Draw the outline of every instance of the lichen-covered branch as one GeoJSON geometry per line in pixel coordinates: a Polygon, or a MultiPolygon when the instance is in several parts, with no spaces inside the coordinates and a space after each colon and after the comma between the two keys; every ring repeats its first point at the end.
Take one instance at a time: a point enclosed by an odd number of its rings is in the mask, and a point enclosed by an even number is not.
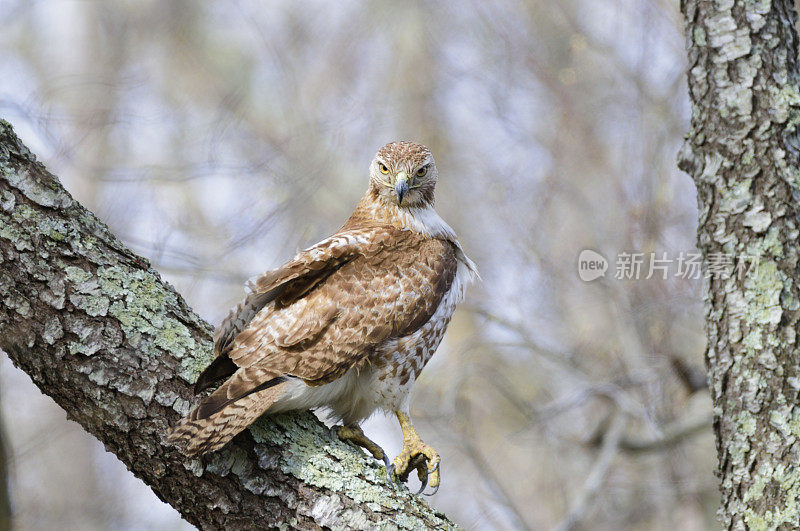
{"type": "Polygon", "coordinates": [[[689,90],[692,103],[691,129],[679,156],[679,166],[691,176],[697,186],[699,215],[698,245],[708,261],[730,258],[748,263],[746,274],[711,274],[705,288],[708,376],[714,406],[719,475],[722,497],[719,518],[727,529],[800,528],[800,360],[797,341],[800,298],[798,224],[800,189],[798,162],[798,124],[800,120],[800,94],[797,83],[797,47],[794,6],[792,0],[683,0],[689,67],[689,90]]]}
{"type": "Polygon", "coordinates": [[[310,413],[261,420],[225,448],[202,459],[188,459],[163,443],[166,432],[194,401],[189,385],[211,358],[211,327],[199,318],[145,260],[128,250],[96,217],[76,202],[17,139],[8,123],[0,120],[0,346],[37,386],[118,457],[162,499],[177,509],[188,521],[204,529],[311,528],[451,528],[453,524],[403,488],[387,484],[383,469],[359,450],[330,437],[327,429],[310,413]]]}

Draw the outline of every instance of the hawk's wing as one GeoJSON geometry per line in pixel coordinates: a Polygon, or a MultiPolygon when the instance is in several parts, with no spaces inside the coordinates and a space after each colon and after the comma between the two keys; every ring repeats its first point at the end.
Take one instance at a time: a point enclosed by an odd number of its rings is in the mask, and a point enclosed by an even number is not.
{"type": "Polygon", "coordinates": [[[268,271],[248,282],[245,287],[247,294],[240,304],[233,308],[216,330],[214,340],[216,357],[225,354],[230,350],[233,340],[249,325],[252,320],[265,306],[279,298],[283,304],[305,294],[342,264],[365,252],[376,252],[387,245],[388,232],[370,229],[341,232],[297,254],[293,259],[277,269],[268,271]]]}
{"type": "Polygon", "coordinates": [[[451,286],[457,269],[456,246],[449,241],[426,238],[419,234],[390,227],[375,227],[342,232],[301,253],[282,267],[266,273],[251,283],[252,294],[230,314],[217,333],[217,358],[210,368],[226,366],[230,378],[200,404],[173,432],[171,439],[184,445],[188,454],[212,450],[222,445],[268,408],[279,395],[277,391],[288,376],[300,378],[310,385],[320,385],[337,379],[351,368],[363,366],[377,345],[387,338],[409,335],[428,321],[451,286]],[[247,419],[238,413],[245,399],[249,401],[247,419]]]}
{"type": "Polygon", "coordinates": [[[374,347],[387,338],[404,336],[418,329],[432,316],[445,293],[449,290],[456,271],[455,247],[448,241],[427,238],[410,231],[402,231],[393,227],[381,227],[358,232],[357,236],[347,233],[340,235],[342,243],[331,252],[321,251],[315,246],[279,270],[273,271],[256,281],[256,293],[280,290],[273,303],[259,312],[233,341],[228,356],[249,377],[259,370],[301,378],[310,384],[322,384],[342,376],[350,367],[359,366],[374,347]]]}

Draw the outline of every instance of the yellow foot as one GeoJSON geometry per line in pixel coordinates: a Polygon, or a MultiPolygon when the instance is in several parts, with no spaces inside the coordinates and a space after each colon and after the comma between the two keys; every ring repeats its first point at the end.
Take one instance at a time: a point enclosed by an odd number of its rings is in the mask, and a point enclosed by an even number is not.
{"type": "Polygon", "coordinates": [[[423,442],[415,431],[407,414],[400,412],[395,412],[403,430],[404,442],[402,452],[395,458],[391,467],[386,471],[391,481],[393,475],[403,482],[407,481],[408,477],[412,470],[416,469],[422,485],[417,494],[422,493],[428,484],[434,489],[430,496],[436,493],[440,485],[440,457],[434,449],[423,442]]]}
{"type": "Polygon", "coordinates": [[[361,428],[355,424],[350,426],[334,426],[330,431],[341,440],[345,441],[349,441],[369,451],[375,458],[384,462],[388,470],[390,463],[388,457],[382,448],[364,434],[361,428]]]}

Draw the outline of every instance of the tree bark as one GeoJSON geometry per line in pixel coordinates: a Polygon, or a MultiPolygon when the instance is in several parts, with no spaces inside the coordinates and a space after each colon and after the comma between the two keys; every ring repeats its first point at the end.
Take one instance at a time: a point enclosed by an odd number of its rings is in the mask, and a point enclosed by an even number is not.
{"type": "Polygon", "coordinates": [[[707,337],[706,362],[715,415],[714,426],[722,501],[718,516],[727,529],[800,528],[800,422],[800,360],[797,341],[800,298],[798,227],[800,180],[797,125],[800,121],[800,95],[797,84],[795,15],[793,1],[682,0],[689,65],[689,88],[692,105],[691,129],[679,156],[679,166],[691,176],[697,186],[699,215],[698,244],[709,268],[704,289],[707,337]],[[710,271],[712,264],[727,257],[756,256],[743,262],[758,266],[743,274],[736,270],[729,276],[710,271]]]}
{"type": "Polygon", "coordinates": [[[162,499],[178,510],[186,520],[203,529],[311,528],[451,528],[455,525],[403,488],[387,484],[383,468],[357,448],[332,439],[326,427],[310,413],[262,419],[223,449],[201,459],[187,459],[163,442],[168,429],[195,402],[189,386],[212,357],[212,327],[200,319],[146,261],[126,248],[96,217],[76,202],[17,139],[8,123],[0,120],[0,346],[40,389],[66,410],[68,416],[100,440],[162,499]]]}

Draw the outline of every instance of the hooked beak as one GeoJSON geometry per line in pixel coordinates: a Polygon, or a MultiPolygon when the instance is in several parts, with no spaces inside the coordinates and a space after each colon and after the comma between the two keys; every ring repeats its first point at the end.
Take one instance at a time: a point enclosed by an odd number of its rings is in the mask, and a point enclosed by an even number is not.
{"type": "Polygon", "coordinates": [[[396,179],[396,183],[394,187],[398,200],[398,204],[402,204],[403,199],[409,189],[408,180],[408,176],[406,172],[401,171],[397,174],[396,179]]]}

